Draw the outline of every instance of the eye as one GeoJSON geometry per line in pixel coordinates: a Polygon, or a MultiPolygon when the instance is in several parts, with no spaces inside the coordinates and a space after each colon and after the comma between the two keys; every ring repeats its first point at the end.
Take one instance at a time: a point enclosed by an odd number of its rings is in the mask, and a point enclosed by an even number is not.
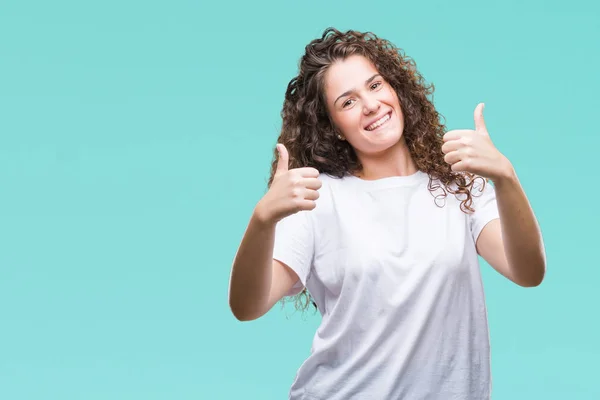
{"type": "Polygon", "coordinates": [[[351,102],[355,100],[352,99],[350,99],[346,100],[343,104],[342,107],[345,108],[350,105],[351,105],[351,102]]]}
{"type": "Polygon", "coordinates": [[[371,85],[371,90],[374,90],[380,87],[382,83],[380,82],[376,82],[371,85]]]}

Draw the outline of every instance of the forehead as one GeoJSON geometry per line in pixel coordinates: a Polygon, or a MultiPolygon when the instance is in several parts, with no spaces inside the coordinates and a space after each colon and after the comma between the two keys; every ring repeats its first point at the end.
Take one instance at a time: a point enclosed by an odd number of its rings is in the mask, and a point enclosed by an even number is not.
{"type": "Polygon", "coordinates": [[[325,77],[325,88],[329,95],[338,95],[350,89],[362,87],[367,79],[378,73],[376,67],[366,58],[359,55],[353,55],[343,60],[339,60],[332,64],[328,70],[325,77]]]}

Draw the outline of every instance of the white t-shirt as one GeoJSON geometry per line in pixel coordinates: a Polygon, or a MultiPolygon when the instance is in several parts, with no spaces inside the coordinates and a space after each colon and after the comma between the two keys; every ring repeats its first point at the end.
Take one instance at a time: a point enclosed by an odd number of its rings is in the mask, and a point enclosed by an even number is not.
{"type": "Polygon", "coordinates": [[[412,175],[368,181],[352,176],[340,179],[321,174],[323,184],[315,210],[299,212],[280,221],[276,227],[274,258],[286,264],[298,274],[299,281],[288,295],[297,294],[305,285],[318,307],[323,319],[314,337],[310,355],[300,367],[289,394],[291,400],[342,400],[435,399],[488,400],[491,391],[490,352],[486,307],[475,242],[483,227],[498,216],[494,187],[487,183],[483,192],[473,189],[475,214],[466,214],[460,210],[460,200],[450,193],[441,202],[428,191],[429,176],[421,171],[412,175]]]}

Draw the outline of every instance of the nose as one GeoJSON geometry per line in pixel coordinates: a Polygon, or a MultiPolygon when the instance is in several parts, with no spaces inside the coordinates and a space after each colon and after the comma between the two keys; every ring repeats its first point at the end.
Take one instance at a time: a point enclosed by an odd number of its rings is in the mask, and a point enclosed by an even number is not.
{"type": "Polygon", "coordinates": [[[376,98],[368,96],[364,98],[363,105],[363,111],[365,115],[368,115],[372,113],[376,113],[379,109],[381,104],[380,103],[376,98]]]}

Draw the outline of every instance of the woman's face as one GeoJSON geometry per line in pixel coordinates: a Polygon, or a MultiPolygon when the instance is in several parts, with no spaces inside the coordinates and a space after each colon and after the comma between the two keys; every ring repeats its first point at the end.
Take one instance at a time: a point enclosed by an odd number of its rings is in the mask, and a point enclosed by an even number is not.
{"type": "Polygon", "coordinates": [[[398,143],[402,135],[404,126],[404,120],[397,95],[393,88],[380,76],[376,68],[366,57],[354,55],[333,64],[328,70],[325,76],[325,96],[328,110],[332,120],[340,135],[349,142],[358,154],[375,154],[386,150],[398,143]]]}

